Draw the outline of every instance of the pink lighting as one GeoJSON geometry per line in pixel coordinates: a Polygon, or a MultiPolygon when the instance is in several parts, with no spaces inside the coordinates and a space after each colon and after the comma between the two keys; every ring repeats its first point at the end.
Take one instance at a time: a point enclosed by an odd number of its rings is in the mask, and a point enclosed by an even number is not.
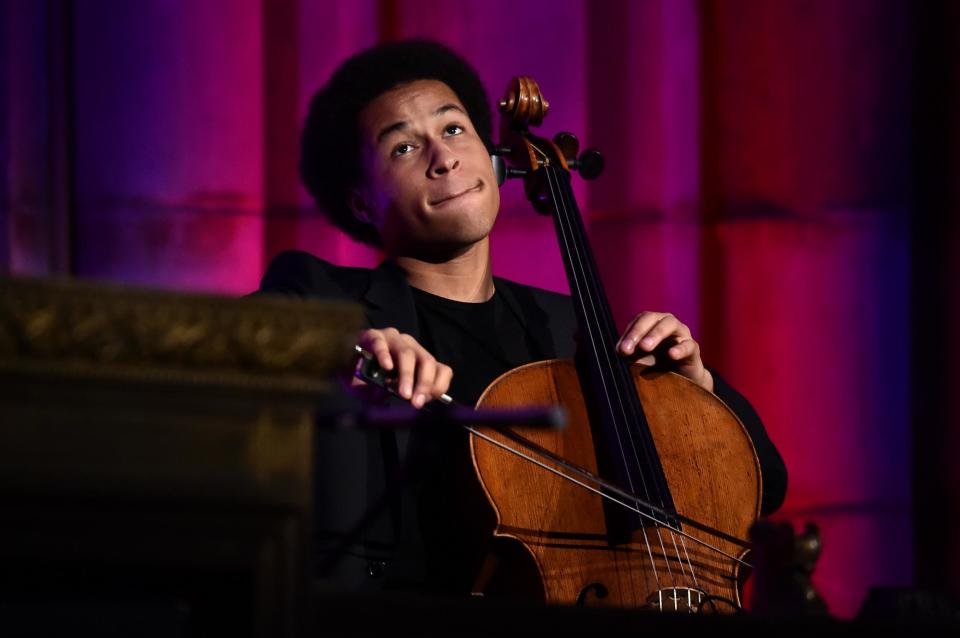
{"type": "MultiPolygon", "coordinates": [[[[790,474],[787,501],[777,516],[799,527],[811,520],[821,527],[824,549],[815,580],[835,616],[853,617],[870,586],[911,585],[915,578],[914,432],[927,424],[913,422],[913,347],[942,347],[944,361],[956,361],[958,333],[930,335],[931,344],[915,343],[912,224],[924,210],[915,210],[914,85],[920,81],[913,64],[910,3],[761,1],[629,0],[496,0],[438,3],[427,0],[211,0],[200,2],[82,2],[74,23],[73,78],[72,275],[154,287],[241,295],[255,290],[267,264],[282,249],[301,249],[341,265],[374,266],[381,260],[376,250],[353,243],[316,212],[297,175],[298,134],[311,96],[343,58],[386,37],[427,36],[449,44],[473,61],[494,100],[513,74],[534,75],[552,106],[543,134],[570,131],[605,153],[608,170],[597,182],[575,185],[619,324],[643,310],[669,310],[691,326],[707,361],[751,400],[785,459],[790,474]]],[[[42,202],[32,195],[45,181],[17,177],[46,169],[43,154],[25,159],[21,147],[45,148],[47,115],[37,115],[26,72],[5,75],[15,92],[4,115],[18,133],[0,148],[19,162],[7,171],[27,187],[10,189],[1,256],[11,271],[37,274],[50,264],[42,202]]],[[[552,290],[567,290],[551,221],[530,210],[519,183],[507,183],[492,241],[495,274],[552,290]]],[[[957,408],[942,425],[950,441],[938,462],[954,491],[960,483],[955,457],[960,448],[957,408]]],[[[942,232],[957,246],[955,186],[951,222],[942,232]]],[[[955,293],[944,311],[953,324],[960,314],[955,293]]],[[[42,77],[48,63],[34,55],[30,66],[42,77]]],[[[960,553],[953,547],[943,561],[960,566],[960,553]]],[[[950,520],[960,520],[956,503],[947,504],[950,520]]],[[[960,272],[955,252],[946,273],[960,272]]],[[[955,165],[960,135],[950,139],[955,165]]]]}

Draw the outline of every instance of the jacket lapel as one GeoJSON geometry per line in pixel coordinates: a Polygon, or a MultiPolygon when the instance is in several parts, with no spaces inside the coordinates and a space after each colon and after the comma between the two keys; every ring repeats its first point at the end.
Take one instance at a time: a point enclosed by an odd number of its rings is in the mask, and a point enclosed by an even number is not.
{"type": "Polygon", "coordinates": [[[392,262],[384,261],[375,269],[371,271],[370,285],[362,297],[366,307],[366,315],[371,326],[378,329],[393,327],[403,333],[409,334],[419,341],[420,337],[418,323],[412,293],[402,270],[392,262]]]}
{"type": "MultiPolygon", "coordinates": [[[[361,298],[365,306],[366,315],[371,327],[379,329],[392,327],[403,333],[409,334],[419,341],[421,336],[411,289],[402,270],[390,261],[384,261],[375,269],[371,270],[370,285],[361,298]]],[[[395,432],[385,430],[380,433],[379,441],[384,455],[384,464],[392,481],[398,464],[408,456],[411,440],[411,430],[402,429],[395,432]]],[[[392,509],[394,525],[398,524],[402,514],[398,503],[392,509]]],[[[399,399],[390,399],[396,405],[402,405],[399,399]]]]}

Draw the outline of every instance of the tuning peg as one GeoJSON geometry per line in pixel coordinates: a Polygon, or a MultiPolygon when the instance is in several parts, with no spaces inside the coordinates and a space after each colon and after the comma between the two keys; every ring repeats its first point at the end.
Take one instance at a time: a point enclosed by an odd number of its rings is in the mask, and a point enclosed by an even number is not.
{"type": "Polygon", "coordinates": [[[579,147],[579,142],[576,136],[569,132],[559,132],[554,138],[554,143],[563,155],[569,164],[570,161],[576,159],[579,147]]]}
{"type": "Polygon", "coordinates": [[[494,172],[498,185],[502,185],[507,179],[524,177],[529,174],[529,170],[507,166],[503,158],[495,152],[491,157],[494,172]]]}
{"type": "Polygon", "coordinates": [[[583,179],[588,180],[592,180],[598,177],[602,172],[605,166],[605,161],[601,153],[595,149],[587,149],[576,160],[568,161],[568,166],[573,170],[577,170],[583,179]]]}
{"type": "Polygon", "coordinates": [[[498,186],[502,186],[507,178],[507,167],[502,157],[497,153],[495,149],[491,156],[492,165],[498,186]]]}

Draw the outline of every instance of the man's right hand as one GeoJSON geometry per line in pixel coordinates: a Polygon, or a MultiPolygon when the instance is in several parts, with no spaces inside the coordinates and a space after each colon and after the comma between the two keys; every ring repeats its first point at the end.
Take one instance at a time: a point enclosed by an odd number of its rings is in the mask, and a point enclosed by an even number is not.
{"type": "MultiPolygon", "coordinates": [[[[361,333],[357,344],[374,356],[382,369],[396,375],[396,386],[394,390],[402,397],[410,401],[414,407],[419,408],[431,400],[437,399],[448,391],[454,373],[450,367],[439,362],[410,335],[401,333],[393,327],[383,329],[369,329],[361,333]]],[[[363,381],[354,378],[352,382],[353,387],[368,386],[363,381]]]]}

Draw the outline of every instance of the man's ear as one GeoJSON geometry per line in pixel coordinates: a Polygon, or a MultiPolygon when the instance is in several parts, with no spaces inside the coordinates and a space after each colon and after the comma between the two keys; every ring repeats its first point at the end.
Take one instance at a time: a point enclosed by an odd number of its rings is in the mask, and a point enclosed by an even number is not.
{"type": "Polygon", "coordinates": [[[372,225],[372,211],[365,197],[360,193],[352,189],[349,193],[347,202],[354,216],[360,221],[372,225]]]}

